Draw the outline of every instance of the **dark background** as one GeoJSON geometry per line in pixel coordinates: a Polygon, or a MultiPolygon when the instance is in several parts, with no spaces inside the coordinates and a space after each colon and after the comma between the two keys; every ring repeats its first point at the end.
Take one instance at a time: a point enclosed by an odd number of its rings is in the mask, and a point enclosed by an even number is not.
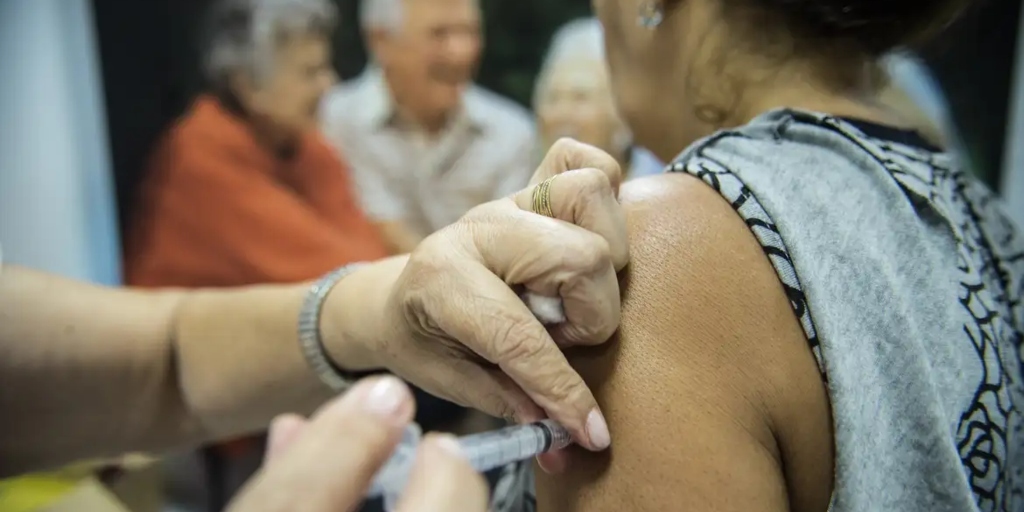
{"type": "MultiPolygon", "coordinates": [[[[131,204],[147,155],[162,130],[186,109],[191,98],[202,88],[196,32],[202,13],[211,0],[93,0],[98,31],[121,222],[131,217],[131,204]]],[[[973,168],[995,189],[1002,156],[1016,33],[1022,0],[983,0],[976,9],[922,52],[947,92],[956,121],[962,132],[973,168]]],[[[529,102],[534,77],[552,34],[563,22],[589,13],[589,0],[481,0],[485,16],[487,44],[478,82],[527,106],[529,102]]],[[[357,0],[337,0],[341,14],[341,25],[336,38],[335,65],[344,79],[359,73],[367,58],[358,32],[357,0]]]]}

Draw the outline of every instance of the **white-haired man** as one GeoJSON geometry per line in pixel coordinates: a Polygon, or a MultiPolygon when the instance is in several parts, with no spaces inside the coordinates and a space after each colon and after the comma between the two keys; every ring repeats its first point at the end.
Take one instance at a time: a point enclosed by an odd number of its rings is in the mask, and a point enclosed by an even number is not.
{"type": "Polygon", "coordinates": [[[524,109],[471,83],[482,49],[481,16],[477,0],[362,0],[360,22],[373,62],[360,77],[331,91],[323,104],[322,120],[327,137],[345,154],[350,163],[363,206],[395,252],[409,251],[424,237],[454,221],[473,206],[521,189],[531,175],[535,138],[530,117],[524,109]]]}

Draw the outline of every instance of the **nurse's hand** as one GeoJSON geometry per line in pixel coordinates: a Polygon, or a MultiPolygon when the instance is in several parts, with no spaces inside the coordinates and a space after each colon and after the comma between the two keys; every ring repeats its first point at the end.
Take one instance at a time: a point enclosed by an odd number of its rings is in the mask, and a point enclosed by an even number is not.
{"type": "Polygon", "coordinates": [[[359,341],[374,362],[438,397],[521,423],[551,417],[571,431],[578,444],[593,450],[605,449],[610,442],[607,425],[592,393],[562,353],[561,348],[605,343],[619,327],[620,299],[616,272],[629,262],[625,219],[616,197],[622,174],[615,159],[594,147],[563,139],[547,155],[527,190],[474,208],[456,223],[425,239],[409,257],[360,269],[341,282],[328,300],[328,309],[338,316],[324,316],[324,333],[340,330],[340,337],[359,341]],[[542,325],[517,293],[523,291],[563,302],[564,319],[555,325],[542,325]]]}
{"type": "MultiPolygon", "coordinates": [[[[376,471],[381,467],[400,439],[403,429],[413,418],[414,404],[408,388],[395,377],[366,378],[342,396],[328,403],[308,421],[298,416],[283,416],[276,419],[270,429],[266,463],[230,505],[229,512],[331,512],[355,509],[362,500],[376,471]]],[[[459,451],[456,441],[450,436],[428,435],[420,446],[411,478],[398,507],[398,512],[418,512],[449,511],[486,512],[488,503],[488,491],[483,477],[474,471],[459,451]]]]}

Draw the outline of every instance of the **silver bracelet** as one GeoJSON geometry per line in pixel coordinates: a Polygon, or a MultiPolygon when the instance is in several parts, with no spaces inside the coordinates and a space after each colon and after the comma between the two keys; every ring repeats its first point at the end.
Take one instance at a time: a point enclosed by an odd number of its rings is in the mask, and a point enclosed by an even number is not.
{"type": "Polygon", "coordinates": [[[356,379],[353,373],[343,369],[333,362],[327,354],[321,335],[320,319],[324,303],[328,295],[335,285],[348,275],[362,267],[366,263],[354,263],[335,270],[322,277],[308,291],[298,317],[298,336],[301,350],[308,364],[321,380],[334,391],[341,392],[349,388],[356,379]]]}

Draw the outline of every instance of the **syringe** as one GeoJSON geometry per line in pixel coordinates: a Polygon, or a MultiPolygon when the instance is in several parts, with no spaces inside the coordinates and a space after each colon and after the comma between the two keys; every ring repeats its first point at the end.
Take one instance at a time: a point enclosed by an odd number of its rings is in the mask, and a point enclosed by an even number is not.
{"type": "MultiPolygon", "coordinates": [[[[482,473],[515,462],[528,459],[552,450],[564,448],[572,442],[570,433],[552,420],[544,420],[534,423],[510,427],[459,438],[460,447],[474,469],[482,473]]],[[[415,460],[415,452],[421,436],[419,426],[412,424],[406,430],[402,440],[382,469],[377,474],[368,493],[368,497],[384,496],[386,509],[391,510],[405,486],[415,460]]]]}

